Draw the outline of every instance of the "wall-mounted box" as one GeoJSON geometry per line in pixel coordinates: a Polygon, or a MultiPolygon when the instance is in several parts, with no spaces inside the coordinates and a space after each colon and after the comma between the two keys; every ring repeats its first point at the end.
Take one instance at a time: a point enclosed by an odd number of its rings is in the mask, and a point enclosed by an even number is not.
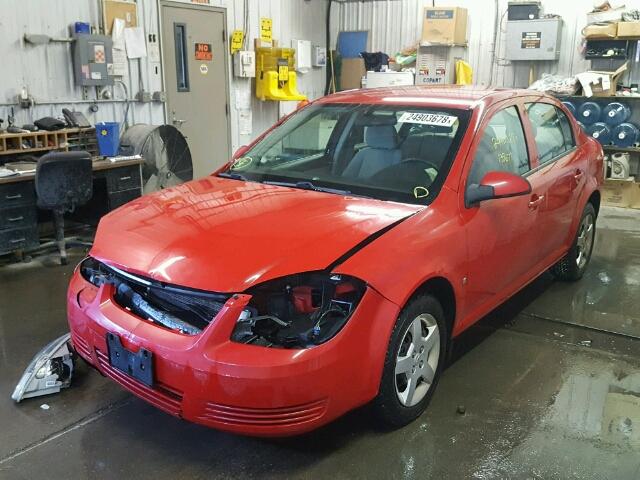
{"type": "Polygon", "coordinates": [[[541,1],[524,1],[520,0],[518,1],[512,1],[508,2],[507,17],[508,20],[528,20],[539,19],[541,15],[541,1]]]}
{"type": "Polygon", "coordinates": [[[99,86],[110,85],[114,84],[113,75],[112,40],[110,36],[85,34],[76,34],[72,46],[72,51],[73,65],[75,80],[77,86],[99,86]]]}
{"type": "Polygon", "coordinates": [[[453,84],[455,81],[455,61],[458,59],[465,59],[466,51],[466,47],[426,46],[419,46],[416,62],[416,70],[415,85],[432,85],[453,84]]]}
{"type": "Polygon", "coordinates": [[[255,51],[239,51],[233,54],[233,72],[236,77],[249,78],[255,77],[255,51]]]}
{"type": "Polygon", "coordinates": [[[467,43],[467,9],[458,7],[426,7],[424,11],[422,35],[421,42],[451,45],[461,45],[467,43]]]}
{"type": "Polygon", "coordinates": [[[505,58],[514,61],[544,61],[555,60],[559,59],[562,27],[562,20],[559,18],[547,18],[535,20],[508,21],[506,29],[506,51],[505,58]]]}

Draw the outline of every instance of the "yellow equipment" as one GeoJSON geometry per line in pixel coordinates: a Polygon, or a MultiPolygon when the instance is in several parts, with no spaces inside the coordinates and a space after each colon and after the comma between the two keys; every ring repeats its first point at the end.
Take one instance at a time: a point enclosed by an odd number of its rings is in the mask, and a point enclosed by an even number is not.
{"type": "Polygon", "coordinates": [[[308,99],[305,95],[300,94],[297,90],[297,77],[294,70],[295,50],[290,48],[270,48],[262,47],[256,49],[256,97],[261,100],[292,101],[299,101],[308,99]]]}

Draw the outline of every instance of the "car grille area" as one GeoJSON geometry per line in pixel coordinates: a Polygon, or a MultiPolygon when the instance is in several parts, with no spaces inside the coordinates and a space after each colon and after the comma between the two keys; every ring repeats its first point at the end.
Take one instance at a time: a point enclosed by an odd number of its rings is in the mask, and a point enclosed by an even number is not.
{"type": "Polygon", "coordinates": [[[131,274],[127,272],[111,267],[92,258],[88,257],[81,265],[80,272],[85,279],[94,285],[99,286],[105,283],[111,284],[116,288],[113,299],[115,303],[143,319],[172,330],[185,334],[195,335],[201,332],[221,310],[228,299],[228,295],[212,292],[207,292],[164,283],[148,278],[131,274]]]}
{"type": "Polygon", "coordinates": [[[295,406],[275,408],[249,408],[232,406],[209,402],[205,403],[202,412],[199,416],[199,420],[205,423],[212,422],[240,426],[275,426],[286,427],[316,420],[325,413],[327,404],[326,400],[321,400],[295,406]]]}
{"type": "Polygon", "coordinates": [[[182,405],[183,395],[180,391],[162,384],[158,384],[155,388],[151,388],[141,383],[122,372],[112,367],[109,363],[108,355],[97,348],[96,353],[100,370],[107,376],[125,388],[144,400],[162,410],[174,416],[178,417],[182,417],[182,405]]]}

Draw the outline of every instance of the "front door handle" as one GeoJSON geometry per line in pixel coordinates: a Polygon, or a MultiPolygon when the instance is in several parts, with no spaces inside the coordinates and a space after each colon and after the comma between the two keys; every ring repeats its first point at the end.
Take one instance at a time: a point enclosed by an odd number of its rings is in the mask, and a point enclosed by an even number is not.
{"type": "Polygon", "coordinates": [[[528,204],[529,209],[534,210],[544,201],[545,196],[543,195],[537,196],[539,195],[533,195],[530,200],[528,204]]]}
{"type": "Polygon", "coordinates": [[[582,170],[578,169],[577,169],[574,175],[574,179],[575,177],[576,181],[578,181],[584,176],[584,172],[582,170]]]}

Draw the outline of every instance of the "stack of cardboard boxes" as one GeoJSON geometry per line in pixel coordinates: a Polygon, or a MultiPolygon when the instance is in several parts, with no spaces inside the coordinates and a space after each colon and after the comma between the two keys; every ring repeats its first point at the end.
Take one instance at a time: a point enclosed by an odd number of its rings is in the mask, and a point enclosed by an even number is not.
{"type": "Polygon", "coordinates": [[[458,7],[426,7],[424,11],[422,35],[416,62],[416,85],[435,85],[450,84],[455,82],[455,60],[464,58],[466,54],[467,34],[467,9],[458,7]]]}

